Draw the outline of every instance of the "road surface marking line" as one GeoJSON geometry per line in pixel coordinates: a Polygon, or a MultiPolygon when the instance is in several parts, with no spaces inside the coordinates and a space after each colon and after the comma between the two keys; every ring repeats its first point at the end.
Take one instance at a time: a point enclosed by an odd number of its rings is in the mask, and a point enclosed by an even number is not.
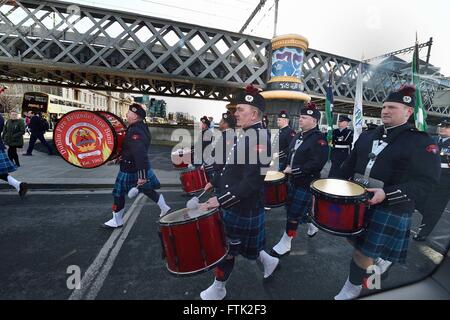
{"type": "MultiPolygon", "coordinates": [[[[111,235],[102,248],[92,264],[88,268],[81,280],[81,289],[74,289],[72,293],[69,298],[69,300],[81,300],[85,295],[94,281],[95,281],[103,266],[107,260],[111,250],[114,248],[114,243],[119,237],[123,233],[124,228],[120,228],[113,230],[111,235]]],[[[124,224],[126,224],[138,206],[138,204],[144,196],[143,194],[139,194],[128,211],[124,219],[124,224]]]]}

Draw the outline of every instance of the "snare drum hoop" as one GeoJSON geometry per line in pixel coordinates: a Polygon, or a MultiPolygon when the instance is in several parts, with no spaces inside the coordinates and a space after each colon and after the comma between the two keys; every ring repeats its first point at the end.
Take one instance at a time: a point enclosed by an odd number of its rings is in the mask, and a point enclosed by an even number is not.
{"type": "Polygon", "coordinates": [[[309,215],[311,222],[317,227],[321,230],[322,230],[330,234],[340,236],[356,236],[360,234],[365,231],[365,230],[367,228],[363,227],[359,230],[354,232],[345,232],[337,231],[319,224],[315,221],[314,217],[313,217],[310,215],[309,215]]]}
{"type": "Polygon", "coordinates": [[[357,182],[345,180],[346,179],[338,179],[332,178],[334,179],[352,183],[356,184],[360,186],[364,189],[364,193],[360,195],[352,196],[341,196],[328,193],[318,189],[314,187],[314,183],[319,180],[325,180],[322,178],[318,179],[316,179],[312,181],[310,185],[310,189],[313,194],[322,196],[325,200],[332,200],[338,203],[346,204],[353,203],[357,204],[365,202],[367,199],[368,192],[366,191],[365,186],[357,182]]]}
{"type": "MultiPolygon", "coordinates": [[[[81,110],[84,112],[90,112],[101,118],[104,120],[111,130],[115,143],[110,155],[107,160],[103,161],[101,164],[91,167],[87,167],[79,166],[70,162],[70,161],[65,159],[59,152],[57,148],[56,149],[56,151],[64,161],[76,167],[84,169],[93,169],[101,166],[111,160],[111,156],[116,152],[118,146],[117,145],[117,134],[114,128],[107,118],[102,115],[92,111],[86,110],[81,110]]],[[[66,116],[72,113],[79,112],[81,111],[79,110],[75,110],[67,112],[63,115],[66,116]]],[[[57,122],[55,126],[54,127],[53,132],[55,132],[60,122],[57,122]]],[[[55,140],[56,135],[53,135],[53,144],[56,146],[57,144],[55,140]]]]}
{"type": "Polygon", "coordinates": [[[281,184],[287,181],[287,177],[286,174],[283,173],[284,176],[281,178],[274,180],[264,180],[264,184],[281,184]]]}
{"type": "Polygon", "coordinates": [[[214,214],[217,211],[219,214],[220,217],[220,213],[218,209],[219,208],[214,208],[212,209],[211,209],[204,214],[200,216],[194,217],[187,220],[180,221],[174,222],[161,222],[161,218],[162,219],[167,216],[176,212],[178,211],[175,211],[173,212],[165,215],[159,219],[158,224],[161,226],[173,226],[187,224],[194,221],[197,221],[210,216],[214,214]]]}
{"type": "Polygon", "coordinates": [[[224,260],[227,256],[229,251],[229,248],[227,244],[226,247],[225,254],[218,260],[210,265],[207,266],[203,268],[188,272],[177,272],[169,269],[168,265],[166,262],[166,267],[169,272],[172,276],[183,277],[187,276],[191,276],[207,272],[217,266],[217,264],[224,260]]]}

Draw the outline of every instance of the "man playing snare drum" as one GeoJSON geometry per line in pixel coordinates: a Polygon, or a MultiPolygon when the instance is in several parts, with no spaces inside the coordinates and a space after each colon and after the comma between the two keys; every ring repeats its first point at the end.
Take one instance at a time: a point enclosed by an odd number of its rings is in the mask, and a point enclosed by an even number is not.
{"type": "MultiPolygon", "coordinates": [[[[287,165],[284,173],[289,174],[288,193],[288,200],[286,205],[287,215],[286,228],[280,241],[272,248],[271,255],[278,257],[289,254],[291,249],[291,241],[296,236],[298,225],[307,223],[307,213],[311,211],[312,196],[310,189],[310,183],[314,180],[320,178],[320,173],[327,161],[328,157],[328,146],[323,135],[320,131],[317,126],[320,120],[320,113],[313,102],[300,110],[299,125],[302,131],[294,137],[288,149],[288,154],[286,158],[287,165]]],[[[308,222],[308,235],[311,237],[317,233],[317,228],[312,224],[308,222]]]]}
{"type": "Polygon", "coordinates": [[[212,285],[200,293],[202,300],[220,300],[225,298],[226,294],[225,285],[233,269],[235,258],[239,254],[250,260],[259,260],[264,268],[263,278],[267,279],[275,270],[279,262],[279,258],[274,258],[264,251],[265,241],[265,223],[262,197],[265,173],[262,168],[269,166],[271,160],[270,147],[270,140],[266,130],[262,128],[261,118],[265,108],[265,100],[254,87],[248,87],[245,92],[240,92],[236,98],[237,105],[235,115],[237,122],[237,126],[241,128],[241,133],[228,156],[227,160],[220,173],[215,175],[211,184],[217,187],[216,191],[217,197],[213,197],[199,207],[200,209],[207,210],[220,207],[229,247],[228,256],[218,264],[215,270],[215,279],[212,285]]]}
{"type": "Polygon", "coordinates": [[[335,299],[340,300],[354,299],[359,296],[363,286],[371,288],[367,280],[376,272],[379,274],[393,262],[405,263],[409,241],[411,218],[417,200],[423,198],[432,187],[438,184],[440,170],[439,149],[427,133],[418,131],[413,125],[406,123],[414,111],[415,101],[415,86],[406,85],[396,91],[390,93],[384,102],[381,113],[382,125],[373,130],[363,132],[357,141],[350,155],[341,167],[342,178],[351,178],[365,185],[370,193],[369,208],[366,213],[367,230],[360,235],[350,238],[355,250],[350,265],[350,272],[345,284],[335,299]]]}

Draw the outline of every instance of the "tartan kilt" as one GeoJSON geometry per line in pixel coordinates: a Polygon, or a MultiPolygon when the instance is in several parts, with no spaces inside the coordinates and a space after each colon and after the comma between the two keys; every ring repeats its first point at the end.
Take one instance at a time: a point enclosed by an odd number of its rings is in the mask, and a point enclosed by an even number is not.
{"type": "Polygon", "coordinates": [[[6,153],[5,150],[0,150],[0,174],[5,174],[16,171],[16,166],[11,162],[6,153]]]}
{"type": "Polygon", "coordinates": [[[353,242],[354,247],[368,257],[375,259],[379,257],[394,262],[404,263],[406,259],[409,242],[412,213],[395,214],[389,211],[378,208],[371,208],[366,212],[367,230],[360,235],[354,237],[353,242]]]}
{"type": "Polygon", "coordinates": [[[237,212],[233,212],[233,210],[221,209],[221,215],[224,225],[226,235],[229,240],[240,240],[239,250],[239,254],[249,259],[253,260],[257,259],[261,250],[264,250],[265,244],[265,218],[264,207],[252,209],[255,210],[250,215],[244,216],[241,215],[237,212]]]}
{"type": "Polygon", "coordinates": [[[302,224],[309,222],[307,214],[310,212],[312,204],[312,193],[300,187],[295,187],[292,183],[288,183],[288,195],[285,207],[287,212],[287,219],[299,220],[299,223],[302,224]]]}
{"type": "MultiPolygon", "coordinates": [[[[138,179],[138,173],[136,172],[132,173],[128,172],[119,171],[115,183],[112,194],[116,197],[124,196],[128,193],[130,189],[136,186],[138,179]]],[[[160,189],[160,183],[156,176],[150,167],[147,171],[148,182],[139,188],[140,191],[153,189],[151,190],[160,189]]]]}

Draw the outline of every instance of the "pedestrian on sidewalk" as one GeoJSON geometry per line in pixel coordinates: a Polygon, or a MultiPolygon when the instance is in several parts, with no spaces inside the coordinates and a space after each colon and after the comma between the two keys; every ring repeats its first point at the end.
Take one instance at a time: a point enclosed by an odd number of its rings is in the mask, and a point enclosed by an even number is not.
{"type": "Polygon", "coordinates": [[[44,134],[49,129],[47,121],[43,118],[41,112],[37,112],[31,119],[30,122],[29,127],[31,134],[28,148],[26,152],[22,156],[31,156],[36,142],[39,138],[39,140],[48,150],[48,154],[53,156],[53,150],[52,148],[45,139],[44,134]]]}
{"type": "Polygon", "coordinates": [[[154,190],[160,188],[160,183],[152,169],[148,157],[148,153],[151,142],[151,135],[147,125],[144,122],[146,112],[140,104],[134,103],[129,108],[127,115],[127,121],[129,125],[122,146],[122,153],[118,161],[120,164],[120,170],[117,176],[113,191],[114,201],[112,208],[112,218],[103,224],[102,226],[106,228],[115,228],[123,226],[123,220],[125,201],[125,195],[134,187],[138,186],[141,191],[158,205],[161,210],[160,216],[164,215],[171,209],[166,203],[162,194],[154,190]]]}
{"type": "Polygon", "coordinates": [[[30,121],[32,116],[34,115],[32,111],[29,111],[25,116],[26,134],[27,132],[30,137],[31,133],[31,132],[29,128],[30,121]]]}
{"type": "MultiPolygon", "coordinates": [[[[5,146],[0,135],[0,179],[6,181],[10,185],[14,187],[19,193],[22,198],[26,195],[28,187],[27,188],[27,183],[18,181],[12,177],[9,173],[16,171],[16,167],[14,165],[10,160],[7,155],[5,151],[5,146]]],[[[3,132],[4,126],[4,119],[0,113],[0,132],[3,132]]]]}
{"type": "Polygon", "coordinates": [[[22,148],[24,143],[23,136],[25,133],[25,124],[23,120],[18,118],[18,113],[15,111],[10,111],[10,119],[6,121],[2,133],[2,138],[4,142],[8,147],[8,158],[18,167],[20,167],[19,158],[17,152],[17,148],[22,148]]]}

